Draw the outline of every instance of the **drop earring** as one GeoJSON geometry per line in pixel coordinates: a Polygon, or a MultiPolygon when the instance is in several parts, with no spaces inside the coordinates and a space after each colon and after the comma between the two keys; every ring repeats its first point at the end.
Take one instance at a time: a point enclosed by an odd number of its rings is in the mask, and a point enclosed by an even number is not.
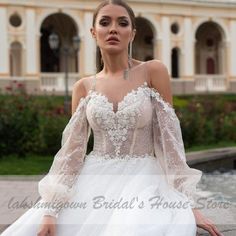
{"type": "Polygon", "coordinates": [[[131,66],[132,68],[132,40],[129,44],[128,60],[128,69],[127,67],[124,71],[124,75],[123,76],[124,80],[129,80],[130,76],[129,77],[131,66]]]}
{"type": "Polygon", "coordinates": [[[132,41],[130,42],[129,51],[129,60],[133,59],[132,58],[132,41]]]}

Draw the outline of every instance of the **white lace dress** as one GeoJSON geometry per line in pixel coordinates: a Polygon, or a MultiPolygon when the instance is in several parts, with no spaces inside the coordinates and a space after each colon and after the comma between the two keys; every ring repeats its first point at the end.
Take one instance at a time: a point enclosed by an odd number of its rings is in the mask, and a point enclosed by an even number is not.
{"type": "MultiPolygon", "coordinates": [[[[154,88],[150,88],[145,80],[135,79],[137,86],[132,82],[125,82],[128,93],[118,102],[116,112],[114,108],[114,102],[110,102],[109,96],[95,90],[95,83],[87,96],[81,99],[76,111],[63,131],[62,146],[55,157],[49,173],[39,182],[39,192],[42,198],[36,207],[31,208],[3,232],[2,236],[35,236],[42,218],[46,214],[57,216],[57,236],[148,236],[196,236],[196,223],[191,207],[194,207],[194,197],[196,186],[200,179],[202,172],[189,167],[186,163],[185,153],[179,120],[174,110],[161,96],[154,88]],[[94,136],[94,146],[92,152],[86,155],[87,142],[92,128],[94,136]]],[[[137,76],[141,74],[136,70],[136,78],[145,78],[145,76],[137,76]]]]}

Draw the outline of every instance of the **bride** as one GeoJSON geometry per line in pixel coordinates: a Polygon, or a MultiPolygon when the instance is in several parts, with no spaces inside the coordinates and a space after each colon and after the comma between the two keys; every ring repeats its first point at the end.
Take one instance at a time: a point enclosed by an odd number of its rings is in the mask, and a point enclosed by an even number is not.
{"type": "Polygon", "coordinates": [[[197,209],[193,199],[196,186],[201,177],[201,171],[189,167],[186,163],[183,141],[179,121],[172,106],[172,97],[168,72],[165,66],[158,60],[143,62],[132,59],[132,42],[135,36],[135,16],[132,10],[124,1],[118,0],[102,2],[95,11],[91,33],[98,47],[97,75],[80,79],[74,86],[72,96],[72,117],[63,131],[62,146],[55,157],[49,173],[39,183],[39,192],[42,198],[38,203],[38,207],[31,208],[7,229],[1,235],[28,236],[65,236],[69,235],[88,236],[116,236],[120,235],[135,236],[173,235],[190,236],[195,236],[197,226],[207,230],[211,236],[217,236],[221,234],[212,221],[208,219],[197,209]],[[86,148],[91,129],[94,135],[94,146],[92,151],[86,156],[86,148]]]}

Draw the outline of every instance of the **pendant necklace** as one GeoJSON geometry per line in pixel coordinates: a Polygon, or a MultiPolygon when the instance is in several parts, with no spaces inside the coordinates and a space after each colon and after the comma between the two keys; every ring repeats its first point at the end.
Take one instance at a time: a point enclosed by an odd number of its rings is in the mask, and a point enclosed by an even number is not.
{"type": "Polygon", "coordinates": [[[123,73],[123,79],[125,80],[129,80],[130,76],[129,77],[131,66],[132,68],[132,64],[131,60],[128,60],[128,68],[125,69],[123,73]]]}

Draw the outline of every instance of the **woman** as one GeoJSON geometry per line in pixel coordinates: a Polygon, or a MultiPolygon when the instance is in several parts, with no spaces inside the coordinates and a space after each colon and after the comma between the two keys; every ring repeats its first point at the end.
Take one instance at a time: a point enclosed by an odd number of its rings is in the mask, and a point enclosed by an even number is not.
{"type": "Polygon", "coordinates": [[[63,133],[62,142],[62,147],[56,155],[52,166],[48,174],[39,183],[39,192],[42,197],[41,203],[51,203],[44,209],[30,209],[2,234],[2,236],[11,235],[25,236],[34,235],[43,236],[78,235],[82,236],[93,235],[126,235],[130,236],[153,235],[170,235],[192,236],[196,235],[196,225],[206,230],[213,236],[222,235],[211,221],[203,216],[199,210],[195,209],[193,197],[196,185],[201,177],[201,171],[189,168],[186,162],[179,121],[172,107],[172,98],[168,73],[166,68],[160,61],[154,60],[145,63],[132,59],[132,42],[135,36],[135,17],[131,8],[123,1],[113,1],[103,1],[98,7],[94,15],[93,26],[90,31],[100,50],[103,65],[99,73],[94,76],[83,78],[74,85],[72,97],[72,116],[63,133]],[[93,199],[93,206],[87,210],[80,209],[72,210],[65,207],[65,203],[72,202],[93,199]],[[89,134],[92,127],[94,135],[94,147],[92,152],[85,156],[89,134]],[[178,203],[178,207],[169,206],[170,202],[178,203]],[[121,204],[122,198],[133,199],[121,204]],[[108,201],[103,202],[106,195],[108,201]]]}

